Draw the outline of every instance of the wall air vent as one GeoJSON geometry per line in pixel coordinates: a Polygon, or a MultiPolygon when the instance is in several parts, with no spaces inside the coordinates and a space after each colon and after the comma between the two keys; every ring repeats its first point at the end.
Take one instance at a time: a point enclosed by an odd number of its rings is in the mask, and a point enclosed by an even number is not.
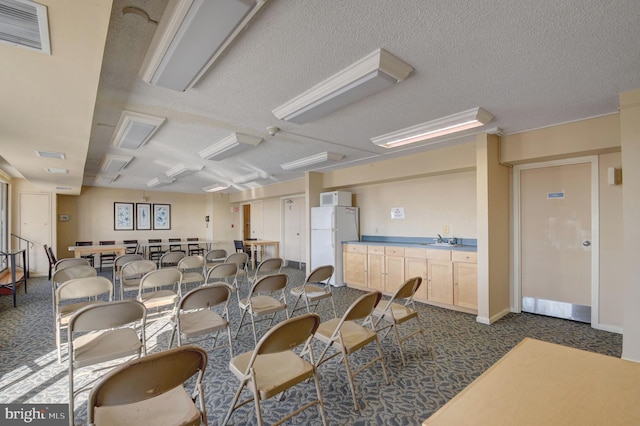
{"type": "Polygon", "coordinates": [[[47,7],[28,0],[0,0],[0,42],[2,43],[25,48],[47,54],[51,54],[47,13],[47,7]]]}

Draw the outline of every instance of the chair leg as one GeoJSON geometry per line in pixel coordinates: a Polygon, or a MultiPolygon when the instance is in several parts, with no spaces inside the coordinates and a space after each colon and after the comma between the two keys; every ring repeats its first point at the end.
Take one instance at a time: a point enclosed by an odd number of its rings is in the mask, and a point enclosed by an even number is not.
{"type": "Polygon", "coordinates": [[[60,325],[57,319],[56,322],[55,330],[56,334],[56,343],[58,359],[58,362],[61,363],[61,348],[60,325]]]}
{"type": "Polygon", "coordinates": [[[327,426],[327,422],[325,413],[324,408],[324,404],[321,393],[319,381],[317,373],[315,366],[314,367],[314,372],[313,376],[315,384],[318,399],[318,403],[319,407],[318,406],[319,413],[322,419],[323,426],[327,426]]]}
{"type": "Polygon", "coordinates": [[[253,389],[254,396],[254,400],[256,413],[258,425],[261,426],[263,425],[263,421],[261,413],[260,399],[259,394],[257,389],[255,389],[254,391],[253,389]]]}
{"type": "Polygon", "coordinates": [[[242,383],[241,383],[230,405],[230,407],[222,423],[222,426],[226,425],[230,419],[231,416],[236,407],[236,404],[240,396],[243,389],[246,384],[246,380],[242,383]]]}
{"type": "Polygon", "coordinates": [[[348,380],[352,395],[355,410],[359,411],[360,409],[358,403],[357,403],[355,387],[353,380],[352,374],[349,363],[348,358],[346,351],[343,348],[342,351],[343,359],[347,375],[348,380]]]}
{"type": "Polygon", "coordinates": [[[403,366],[406,367],[406,362],[402,346],[402,340],[398,330],[398,325],[393,323],[392,328],[394,329],[394,333],[398,344],[402,362],[403,366]]]}
{"type": "Polygon", "coordinates": [[[375,340],[379,354],[379,358],[382,368],[386,383],[389,386],[390,382],[386,369],[384,362],[383,354],[380,342],[379,342],[377,335],[375,340]]]}

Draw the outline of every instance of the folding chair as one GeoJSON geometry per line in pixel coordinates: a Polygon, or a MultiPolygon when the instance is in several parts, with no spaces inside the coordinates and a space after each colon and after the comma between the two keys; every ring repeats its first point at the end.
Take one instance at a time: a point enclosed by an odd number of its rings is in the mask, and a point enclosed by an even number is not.
{"type": "Polygon", "coordinates": [[[175,313],[175,309],[180,298],[181,292],[182,272],[174,268],[161,269],[148,272],[140,279],[137,300],[143,303],[148,311],[155,308],[157,314],[155,320],[158,320],[164,317],[172,318],[175,313]],[[163,308],[167,311],[163,316],[162,312],[163,308]]]}
{"type": "Polygon", "coordinates": [[[159,269],[168,268],[173,268],[177,267],[178,263],[182,259],[186,256],[184,252],[180,251],[168,251],[161,255],[158,263],[159,269]]]}
{"type": "Polygon", "coordinates": [[[328,299],[330,300],[334,318],[337,317],[336,311],[330,284],[330,280],[334,272],[334,267],[331,265],[325,265],[316,268],[307,276],[303,285],[291,289],[290,293],[295,299],[291,313],[292,317],[296,311],[305,308],[296,308],[300,300],[303,299],[308,313],[315,312],[318,307],[321,300],[328,299]]]}
{"type": "Polygon", "coordinates": [[[120,290],[120,299],[123,300],[125,291],[138,291],[141,278],[147,273],[157,269],[156,263],[150,260],[134,260],[123,265],[119,272],[120,290]]]}
{"type": "Polygon", "coordinates": [[[248,280],[251,285],[255,283],[260,277],[273,274],[280,273],[284,262],[283,258],[271,258],[261,262],[256,268],[253,274],[248,275],[248,280]]]}
{"type": "Polygon", "coordinates": [[[143,304],[135,300],[125,300],[99,303],[87,306],[75,313],[70,319],[68,329],[69,353],[69,424],[74,425],[74,403],[75,397],[84,387],[76,391],[74,387],[74,374],[76,370],[88,366],[100,364],[134,355],[138,357],[146,354],[146,339],[145,334],[146,310],[143,304]]]}
{"type": "Polygon", "coordinates": [[[222,249],[216,249],[208,251],[205,255],[205,265],[207,269],[212,267],[220,263],[224,263],[226,258],[227,258],[227,254],[226,250],[222,249]]]}
{"type": "Polygon", "coordinates": [[[114,369],[103,377],[90,391],[87,412],[87,419],[89,424],[97,426],[140,425],[207,425],[207,418],[202,381],[207,363],[207,352],[196,346],[182,346],[132,360],[114,369]],[[195,375],[195,384],[190,382],[195,375]]]}
{"type": "Polygon", "coordinates": [[[112,281],[114,282],[114,286],[119,281],[120,277],[120,272],[122,268],[126,263],[138,260],[144,260],[142,254],[122,254],[124,255],[117,256],[113,263],[112,268],[112,281]]]}
{"type": "Polygon", "coordinates": [[[181,425],[208,425],[202,381],[207,362],[207,353],[197,346],[183,346],[150,355],[130,361],[114,369],[103,377],[91,390],[88,403],[88,423],[95,426],[142,425],[168,426],[181,425]],[[195,376],[195,383],[191,384],[191,379],[195,376]],[[198,404],[194,403],[197,397],[198,404]]]}
{"type": "MultiPolygon", "coordinates": [[[[181,346],[184,340],[207,335],[214,333],[212,350],[227,346],[223,345],[216,346],[218,336],[220,331],[226,331],[227,335],[230,358],[234,357],[231,336],[231,328],[229,322],[228,305],[232,290],[231,285],[219,282],[195,288],[183,296],[178,304],[175,317],[173,321],[173,328],[170,340],[169,347],[173,344],[174,336],[177,332],[177,345],[181,346]],[[214,307],[222,306],[222,315],[215,312],[214,307]]],[[[203,341],[207,338],[201,338],[199,342],[203,341]]]]}
{"type": "Polygon", "coordinates": [[[61,353],[61,335],[62,329],[66,327],[71,317],[74,313],[87,306],[99,302],[97,298],[100,296],[107,296],[109,301],[113,300],[113,283],[105,277],[93,276],[88,277],[72,279],[62,283],[54,292],[54,314],[56,338],[56,345],[58,356],[58,362],[62,362],[61,353]]]}
{"type": "Polygon", "coordinates": [[[240,323],[236,332],[236,338],[242,326],[250,324],[244,322],[245,314],[249,314],[253,331],[254,340],[257,344],[257,337],[255,323],[255,319],[270,315],[270,317],[257,320],[262,321],[269,320],[268,329],[272,325],[278,312],[284,311],[288,320],[289,317],[286,302],[285,288],[288,282],[288,275],[282,274],[267,275],[261,278],[253,285],[246,299],[239,300],[239,307],[242,312],[240,323]]]}
{"type": "Polygon", "coordinates": [[[231,285],[232,291],[237,294],[238,302],[240,301],[237,279],[238,265],[234,263],[221,263],[214,266],[208,270],[205,279],[205,284],[208,284],[218,282],[224,282],[231,285]]]}
{"type": "Polygon", "coordinates": [[[78,258],[72,258],[75,262],[61,262],[67,259],[62,259],[56,263],[55,267],[60,267],[60,269],[54,269],[51,280],[52,298],[52,304],[53,308],[52,313],[56,311],[55,302],[56,304],[55,293],[56,289],[63,283],[73,279],[88,277],[93,277],[97,276],[97,271],[93,267],[89,265],[87,260],[78,258]]]}
{"type": "Polygon", "coordinates": [[[234,263],[237,265],[238,269],[236,276],[236,287],[239,288],[239,285],[243,278],[248,276],[248,269],[249,257],[247,253],[241,252],[243,253],[233,253],[226,258],[224,263],[234,263]]]}
{"type": "Polygon", "coordinates": [[[182,283],[185,287],[185,292],[188,291],[188,284],[199,284],[205,282],[204,270],[205,268],[205,261],[203,256],[194,255],[183,257],[178,263],[176,268],[182,272],[182,283]]]}
{"type": "Polygon", "coordinates": [[[353,400],[355,409],[359,410],[353,378],[358,374],[375,363],[380,362],[386,383],[390,384],[384,362],[381,346],[371,320],[371,314],[381,298],[381,292],[375,291],[363,295],[353,302],[341,318],[335,318],[321,324],[313,337],[326,344],[316,364],[318,366],[332,358],[338,355],[342,355],[353,400]],[[352,372],[348,356],[372,343],[376,343],[379,355],[366,363],[354,372],[352,372]],[[332,355],[326,356],[330,348],[337,350],[332,355]],[[361,326],[355,321],[363,321],[361,326]]]}
{"type": "MultiPolygon", "coordinates": [[[[225,418],[221,424],[226,425],[234,411],[248,403],[254,400],[258,426],[263,424],[261,402],[285,391],[293,386],[312,378],[315,384],[317,399],[307,403],[293,412],[278,420],[275,424],[280,424],[290,419],[313,405],[317,405],[323,425],[327,425],[319,382],[310,345],[311,339],[319,324],[320,318],[315,314],[307,314],[284,321],[275,326],[264,335],[253,351],[244,353],[233,358],[230,363],[230,371],[240,380],[240,384],[225,418]],[[245,388],[253,393],[253,397],[242,402],[238,403],[238,399],[245,388]],[[304,344],[301,354],[296,354],[293,349],[304,344]],[[305,356],[309,356],[309,361],[305,360],[305,356]]],[[[276,412],[281,410],[272,410],[276,412]]]]}
{"type": "Polygon", "coordinates": [[[403,366],[407,366],[402,346],[402,342],[420,333],[426,348],[427,344],[422,323],[419,318],[418,313],[415,307],[414,298],[415,294],[422,282],[422,277],[414,277],[407,280],[400,286],[389,300],[384,303],[379,304],[373,311],[372,316],[377,318],[375,325],[377,332],[387,329],[383,337],[384,338],[392,328],[399,347],[403,366]],[[414,318],[418,325],[418,329],[402,337],[399,332],[399,325],[409,321],[414,318]],[[380,328],[377,326],[382,322],[388,323],[384,327],[380,328]]]}

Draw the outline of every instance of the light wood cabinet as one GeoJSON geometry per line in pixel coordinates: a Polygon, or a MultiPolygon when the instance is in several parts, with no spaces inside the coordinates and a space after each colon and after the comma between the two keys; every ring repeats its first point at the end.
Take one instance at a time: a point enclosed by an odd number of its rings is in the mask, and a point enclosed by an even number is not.
{"type": "Polygon", "coordinates": [[[344,282],[350,285],[364,288],[368,286],[367,279],[367,245],[349,244],[345,244],[343,248],[343,256],[344,282]]]}
{"type": "Polygon", "coordinates": [[[454,305],[465,308],[477,310],[477,301],[478,297],[477,290],[477,257],[476,253],[460,252],[454,252],[453,261],[454,291],[454,305]]]}
{"type": "Polygon", "coordinates": [[[467,312],[477,311],[477,256],[475,252],[457,251],[427,248],[355,244],[345,244],[343,249],[344,269],[344,282],[350,286],[362,289],[378,290],[390,295],[407,279],[416,276],[422,277],[423,282],[416,295],[416,300],[467,312]]]}
{"type": "Polygon", "coordinates": [[[421,277],[423,281],[415,296],[416,300],[427,300],[428,277],[427,270],[427,253],[426,249],[418,248],[405,248],[405,280],[417,276],[421,277]]]}
{"type": "Polygon", "coordinates": [[[368,287],[373,290],[385,291],[385,265],[384,246],[368,246],[368,254],[367,258],[368,262],[367,271],[367,277],[368,287]]]}
{"type": "Polygon", "coordinates": [[[385,286],[384,290],[388,293],[394,293],[405,280],[405,247],[385,247],[385,267],[384,276],[385,286]]]}

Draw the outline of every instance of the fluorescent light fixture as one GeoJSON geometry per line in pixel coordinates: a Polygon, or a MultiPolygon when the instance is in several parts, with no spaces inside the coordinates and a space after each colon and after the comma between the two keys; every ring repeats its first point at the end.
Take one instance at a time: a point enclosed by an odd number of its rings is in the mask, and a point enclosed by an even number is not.
{"type": "Polygon", "coordinates": [[[164,122],[167,118],[153,116],[125,110],[123,110],[120,117],[113,134],[112,142],[114,145],[124,149],[135,150],[139,148],[147,142],[164,122]]]}
{"type": "Polygon", "coordinates": [[[175,181],[173,180],[175,179],[158,178],[154,178],[152,179],[146,183],[147,187],[154,188],[165,186],[170,184],[175,181]]]}
{"type": "Polygon", "coordinates": [[[253,172],[246,175],[238,177],[233,179],[233,183],[238,184],[242,184],[247,183],[258,180],[262,180],[267,179],[271,177],[272,176],[265,172],[253,172]]]}
{"type": "Polygon", "coordinates": [[[383,49],[378,49],[357,62],[282,105],[272,111],[276,118],[298,124],[303,124],[320,118],[352,103],[365,98],[402,81],[413,71],[412,67],[383,49]]]}
{"type": "Polygon", "coordinates": [[[184,91],[194,85],[229,46],[235,38],[268,0],[169,0],[144,59],[140,74],[144,82],[179,91],[184,91]]]}
{"type": "Polygon", "coordinates": [[[20,47],[47,54],[51,54],[49,31],[47,12],[47,6],[42,5],[30,0],[0,0],[0,43],[20,47]]]}
{"type": "Polygon", "coordinates": [[[216,192],[224,190],[230,187],[228,185],[217,183],[214,184],[204,187],[203,186],[203,191],[208,192],[216,192]]]}
{"type": "Polygon", "coordinates": [[[97,175],[94,180],[95,184],[104,185],[108,185],[114,182],[119,176],[119,175],[115,174],[117,175],[97,175]]]}
{"type": "Polygon", "coordinates": [[[324,163],[335,162],[341,160],[345,155],[325,151],[324,152],[290,162],[281,164],[281,168],[285,170],[293,170],[303,168],[314,165],[318,165],[324,163]]]}
{"type": "Polygon", "coordinates": [[[62,159],[62,160],[66,159],[66,155],[63,153],[58,152],[50,151],[35,150],[36,157],[37,156],[41,158],[47,158],[62,159]]]}
{"type": "Polygon", "coordinates": [[[181,163],[166,171],[166,175],[171,178],[178,179],[195,173],[201,170],[204,167],[201,165],[186,165],[185,163],[181,163]]]}
{"type": "Polygon", "coordinates": [[[45,169],[47,170],[47,172],[55,174],[68,174],[70,170],[62,168],[49,167],[45,169]]]}
{"type": "Polygon", "coordinates": [[[493,119],[493,115],[479,107],[451,115],[390,133],[372,138],[371,141],[375,144],[387,148],[397,147],[446,135],[460,132],[460,136],[464,136],[464,132],[470,129],[485,125],[493,119]]]}
{"type": "Polygon", "coordinates": [[[233,134],[219,141],[200,152],[199,156],[204,159],[213,160],[221,160],[237,154],[258,145],[262,140],[262,138],[255,137],[237,133],[233,133],[233,134]]]}
{"type": "Polygon", "coordinates": [[[117,172],[123,169],[133,158],[133,157],[115,155],[109,154],[105,154],[102,161],[100,165],[100,169],[105,172],[110,173],[117,172]]]}

